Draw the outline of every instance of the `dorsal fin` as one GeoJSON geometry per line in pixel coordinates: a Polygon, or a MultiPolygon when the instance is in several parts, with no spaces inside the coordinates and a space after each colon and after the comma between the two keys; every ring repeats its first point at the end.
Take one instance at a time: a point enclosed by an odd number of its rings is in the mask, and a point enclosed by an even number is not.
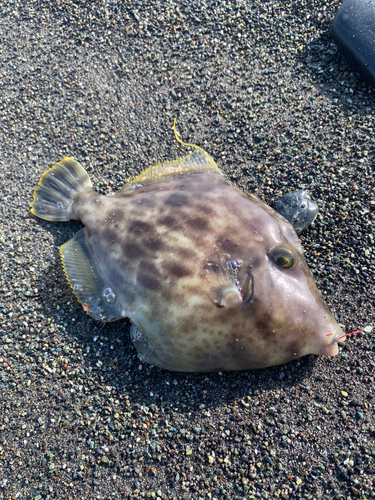
{"type": "Polygon", "coordinates": [[[202,173],[209,172],[222,174],[213,158],[201,148],[192,144],[183,143],[178,137],[175,128],[175,122],[174,124],[174,130],[176,138],[182,145],[197,148],[194,152],[188,155],[175,160],[162,162],[145,170],[132,180],[127,183],[123,189],[124,190],[130,189],[135,185],[143,185],[161,181],[179,175],[187,175],[195,173],[202,173]]]}

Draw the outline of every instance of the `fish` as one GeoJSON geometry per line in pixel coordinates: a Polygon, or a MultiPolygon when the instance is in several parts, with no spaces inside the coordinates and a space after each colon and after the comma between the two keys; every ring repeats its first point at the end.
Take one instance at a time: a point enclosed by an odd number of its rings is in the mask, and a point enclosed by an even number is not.
{"type": "Polygon", "coordinates": [[[79,220],[84,226],[71,240],[61,246],[60,251],[64,272],[73,292],[85,311],[94,319],[107,322],[128,318],[131,323],[130,336],[141,361],[170,371],[189,372],[233,371],[256,369],[282,364],[309,354],[335,356],[338,352],[338,343],[345,340],[345,335],[324,302],[306,262],[300,241],[292,225],[280,214],[253,195],[248,196],[226,178],[210,155],[198,146],[183,143],[175,132],[180,143],[195,148],[192,152],[178,159],[160,163],[145,170],[112,196],[100,195],[94,191],[88,174],[82,165],[72,158],[65,158],[43,174],[35,190],[30,210],[35,216],[50,221],[79,220]]]}

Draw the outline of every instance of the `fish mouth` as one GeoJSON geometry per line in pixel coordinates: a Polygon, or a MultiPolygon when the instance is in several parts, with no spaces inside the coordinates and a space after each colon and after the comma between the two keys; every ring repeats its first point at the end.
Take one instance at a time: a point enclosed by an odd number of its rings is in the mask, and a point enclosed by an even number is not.
{"type": "Polygon", "coordinates": [[[337,355],[339,351],[338,344],[342,342],[345,342],[345,335],[342,335],[342,331],[339,331],[341,332],[335,334],[333,333],[326,334],[326,336],[329,342],[324,346],[322,350],[322,354],[327,356],[332,357],[337,355]]]}
{"type": "Polygon", "coordinates": [[[338,342],[336,341],[333,342],[325,346],[322,350],[322,354],[327,356],[332,357],[337,355],[339,351],[338,346],[338,342]]]}

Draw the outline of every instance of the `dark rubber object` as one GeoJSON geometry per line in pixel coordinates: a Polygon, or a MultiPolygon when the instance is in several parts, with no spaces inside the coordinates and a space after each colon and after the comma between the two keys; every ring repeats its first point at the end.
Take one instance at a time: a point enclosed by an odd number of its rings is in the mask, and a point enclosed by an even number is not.
{"type": "Polygon", "coordinates": [[[310,196],[305,190],[297,190],[284,195],[274,204],[274,209],[286,219],[289,221],[298,235],[305,229],[309,227],[316,217],[318,210],[318,206],[315,202],[311,200],[310,196]]]}
{"type": "Polygon", "coordinates": [[[331,28],[331,34],[337,46],[352,65],[370,85],[375,86],[375,0],[344,0],[340,8],[333,21],[331,28]]]}

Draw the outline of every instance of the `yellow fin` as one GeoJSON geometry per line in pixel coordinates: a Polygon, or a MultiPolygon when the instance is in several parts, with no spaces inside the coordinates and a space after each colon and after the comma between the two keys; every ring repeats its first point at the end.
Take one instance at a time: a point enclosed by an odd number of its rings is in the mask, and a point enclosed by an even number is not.
{"type": "Polygon", "coordinates": [[[175,160],[163,162],[151,167],[144,171],[135,178],[127,183],[123,189],[124,190],[128,190],[133,186],[138,184],[142,185],[162,181],[174,176],[188,174],[209,172],[221,174],[220,170],[211,156],[203,150],[200,149],[184,157],[175,160]]]}
{"type": "Polygon", "coordinates": [[[85,229],[82,229],[70,240],[60,247],[60,251],[64,272],[71,287],[74,293],[86,312],[95,319],[105,322],[112,321],[121,317],[121,307],[119,306],[115,291],[106,283],[104,283],[102,278],[95,267],[90,249],[86,239],[85,229]]]}
{"type": "Polygon", "coordinates": [[[42,175],[36,188],[35,188],[33,200],[31,207],[31,212],[40,218],[51,221],[66,221],[74,217],[69,213],[69,209],[74,200],[79,194],[83,190],[91,188],[91,182],[85,169],[78,162],[71,158],[65,158],[48,170],[42,175]]]}
{"type": "Polygon", "coordinates": [[[142,185],[161,181],[177,175],[188,175],[196,173],[202,173],[209,172],[222,174],[213,158],[199,146],[183,143],[178,137],[174,126],[174,130],[176,138],[182,145],[196,147],[196,151],[188,155],[175,160],[162,162],[151,167],[142,172],[135,178],[127,183],[123,189],[124,190],[130,189],[135,185],[142,185]]]}

